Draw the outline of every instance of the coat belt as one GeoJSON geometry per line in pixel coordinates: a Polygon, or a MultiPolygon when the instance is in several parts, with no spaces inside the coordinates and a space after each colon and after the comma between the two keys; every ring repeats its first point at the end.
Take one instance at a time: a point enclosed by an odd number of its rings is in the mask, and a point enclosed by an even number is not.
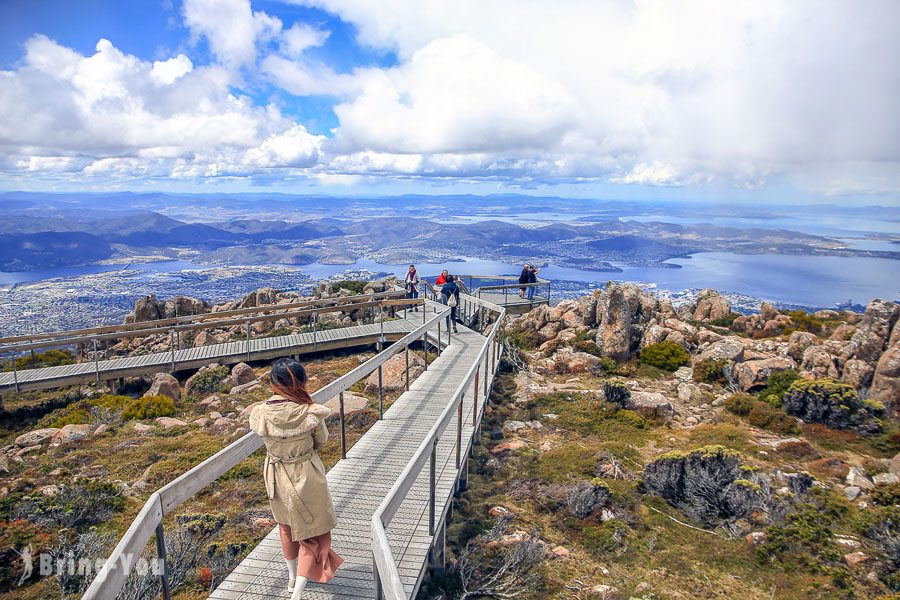
{"type": "Polygon", "coordinates": [[[296,457],[289,458],[276,456],[271,454],[267,454],[265,468],[265,482],[268,499],[271,500],[275,498],[275,483],[276,467],[281,465],[283,470],[283,465],[288,464],[295,464],[305,462],[311,459],[315,452],[313,448],[305,453],[296,457]]]}

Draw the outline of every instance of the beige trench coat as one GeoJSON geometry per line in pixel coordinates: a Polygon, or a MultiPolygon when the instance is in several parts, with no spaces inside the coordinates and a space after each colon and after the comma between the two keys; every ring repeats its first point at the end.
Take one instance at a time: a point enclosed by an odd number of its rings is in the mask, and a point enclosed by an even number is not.
{"type": "MultiPolygon", "coordinates": [[[[336,515],[325,477],[325,468],[317,453],[327,441],[328,433],[324,420],[332,411],[321,404],[302,405],[291,401],[276,403],[265,402],[253,407],[250,416],[250,428],[263,438],[267,451],[264,467],[264,481],[274,518],[279,524],[290,525],[294,541],[303,540],[329,532],[336,526],[336,515]]],[[[281,396],[276,395],[269,400],[281,400],[281,396]]]]}

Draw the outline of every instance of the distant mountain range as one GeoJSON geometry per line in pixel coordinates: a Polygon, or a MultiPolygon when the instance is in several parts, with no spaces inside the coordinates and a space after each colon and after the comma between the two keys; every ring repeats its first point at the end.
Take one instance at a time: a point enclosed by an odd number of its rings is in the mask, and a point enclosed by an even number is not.
{"type": "MultiPolygon", "coordinates": [[[[78,265],[152,255],[190,256],[192,261],[216,264],[306,264],[317,261],[343,263],[366,255],[386,263],[473,256],[506,261],[539,260],[565,266],[614,269],[612,262],[647,266],[700,251],[764,253],[860,255],[900,258],[900,252],[874,252],[849,249],[834,239],[775,228],[736,228],[704,223],[689,225],[619,219],[627,215],[683,211],[685,206],[536,198],[523,196],[451,197],[404,196],[392,198],[337,198],[266,195],[73,194],[49,195],[15,192],[0,195],[0,271],[19,271],[78,265]]],[[[882,207],[867,207],[869,217],[894,218],[882,207]]],[[[754,208],[756,217],[766,223],[764,210],[754,208]]],[[[711,211],[709,205],[697,205],[695,212],[711,211]]],[[[744,217],[751,208],[733,211],[744,217]]]]}

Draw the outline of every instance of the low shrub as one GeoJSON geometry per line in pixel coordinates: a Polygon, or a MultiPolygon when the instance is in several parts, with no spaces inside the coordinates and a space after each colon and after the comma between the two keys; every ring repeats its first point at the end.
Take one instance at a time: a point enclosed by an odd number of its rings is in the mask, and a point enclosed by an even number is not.
{"type": "Polygon", "coordinates": [[[86,424],[91,422],[91,417],[89,412],[83,408],[73,408],[73,409],[69,411],[64,415],[52,422],[51,427],[61,428],[70,424],[86,424]]]}
{"type": "Polygon", "coordinates": [[[784,370],[772,373],[769,377],[767,384],[760,392],[758,397],[762,400],[767,402],[776,406],[781,406],[783,396],[790,388],[793,383],[801,378],[799,374],[792,370],[784,370]]]}
{"type": "Polygon", "coordinates": [[[173,416],[176,412],[176,407],[173,399],[163,395],[140,397],[131,401],[123,411],[123,417],[126,419],[148,419],[160,417],[168,417],[173,416]]]}
{"type": "MultiPolygon", "coordinates": [[[[38,368],[67,365],[76,363],[75,355],[71,351],[67,350],[52,349],[41,353],[35,353],[33,360],[30,354],[16,359],[16,370],[22,370],[32,368],[38,368]]],[[[12,365],[5,364],[2,371],[13,371],[12,365]]]]}
{"type": "Polygon", "coordinates": [[[608,485],[599,478],[596,478],[590,482],[581,482],[570,489],[566,498],[566,505],[570,513],[579,518],[584,518],[590,515],[597,509],[606,506],[610,501],[612,496],[608,485]]]}
{"type": "Polygon", "coordinates": [[[739,416],[747,416],[753,408],[756,401],[751,395],[744,393],[735,393],[726,398],[724,407],[730,412],[739,416]]]}
{"type": "Polygon", "coordinates": [[[592,340],[578,340],[573,345],[573,349],[590,354],[597,357],[603,357],[603,353],[600,347],[592,340]]]}
{"type": "Polygon", "coordinates": [[[355,295],[359,295],[363,294],[367,282],[360,280],[343,280],[332,283],[332,287],[338,289],[346,289],[355,295]]]}
{"type": "Polygon", "coordinates": [[[124,510],[126,502],[120,490],[111,482],[99,481],[80,481],[71,485],[63,485],[55,495],[50,496],[39,493],[18,497],[10,508],[10,512],[15,519],[24,519],[41,526],[58,529],[79,529],[108,522],[113,515],[124,510]]]}
{"type": "Polygon", "coordinates": [[[739,313],[731,312],[726,315],[717,318],[711,321],[711,324],[716,326],[723,327],[731,328],[735,320],[741,316],[739,313]]]}
{"type": "Polygon", "coordinates": [[[888,483],[886,484],[880,484],[875,486],[871,493],[871,499],[874,504],[882,506],[900,506],[900,483],[888,483]]]}
{"type": "Polygon", "coordinates": [[[751,425],[782,434],[796,434],[800,433],[800,429],[796,421],[796,419],[786,414],[779,409],[766,402],[754,401],[753,407],[747,416],[747,418],[751,425]]]}
{"type": "Polygon", "coordinates": [[[191,379],[192,388],[192,393],[196,392],[203,394],[217,391],[224,380],[228,377],[230,372],[227,366],[222,365],[217,367],[207,368],[199,372],[191,379]]]}
{"type": "Polygon", "coordinates": [[[693,378],[695,382],[718,383],[723,383],[725,380],[725,368],[728,362],[724,359],[703,359],[694,366],[693,373],[693,378]]]}
{"type": "Polygon", "coordinates": [[[667,371],[674,371],[689,362],[690,356],[686,350],[679,344],[669,341],[665,341],[647,346],[640,352],[640,361],[645,364],[667,371]]]}
{"type": "Polygon", "coordinates": [[[884,414],[884,406],[874,401],[863,401],[853,386],[833,379],[810,380],[798,379],[792,383],[782,397],[782,403],[789,414],[799,417],[804,421],[820,423],[836,429],[854,429],[866,434],[874,434],[881,431],[882,425],[878,418],[884,414]]]}

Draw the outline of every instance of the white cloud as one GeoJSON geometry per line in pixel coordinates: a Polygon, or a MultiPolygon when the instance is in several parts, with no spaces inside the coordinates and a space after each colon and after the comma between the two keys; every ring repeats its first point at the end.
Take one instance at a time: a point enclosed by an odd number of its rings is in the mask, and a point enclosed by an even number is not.
{"type": "Polygon", "coordinates": [[[302,22],[298,22],[282,33],[281,49],[288,55],[296,57],[301,55],[304,51],[310,48],[320,46],[325,43],[331,32],[320,30],[302,22]]]}
{"type": "Polygon", "coordinates": [[[189,58],[182,53],[177,56],[165,61],[154,61],[151,72],[151,76],[158,85],[169,85],[173,83],[178,79],[189,72],[193,69],[193,65],[189,58]]]}
{"type": "Polygon", "coordinates": [[[185,0],[183,7],[185,23],[194,35],[206,37],[213,53],[226,65],[237,66],[254,63],[256,56],[256,45],[258,40],[267,40],[276,36],[281,32],[282,24],[280,20],[261,11],[255,13],[251,9],[250,0],[185,0]]]}
{"type": "Polygon", "coordinates": [[[27,41],[25,61],[17,70],[0,72],[0,152],[7,170],[67,175],[75,172],[93,177],[124,178],[184,176],[187,172],[203,178],[223,173],[248,175],[269,169],[315,165],[323,137],[309,134],[303,126],[283,116],[275,106],[256,107],[248,97],[235,95],[230,91],[231,73],[218,65],[195,68],[187,57],[181,54],[168,60],[151,63],[122,52],[106,40],[98,41],[94,55],[83,56],[41,35],[27,41]]]}
{"type": "MultiPolygon", "coordinates": [[[[476,155],[488,149],[498,161],[520,160],[532,165],[534,177],[593,177],[663,184],[715,181],[754,186],[772,177],[785,177],[806,186],[814,172],[818,189],[899,192],[894,173],[900,172],[900,38],[896,34],[900,4],[891,0],[873,0],[862,5],[843,0],[800,0],[788,3],[771,0],[598,2],[594,0],[565,0],[560,2],[400,0],[293,0],[331,12],[357,27],[362,43],[397,52],[399,67],[357,74],[359,92],[341,80],[337,147],[342,152],[425,153],[449,151],[476,155]],[[653,165],[674,165],[687,176],[677,177],[653,165]],[[546,89],[551,99],[539,99],[546,89]]],[[[321,93],[308,84],[298,93],[321,93]]]]}

